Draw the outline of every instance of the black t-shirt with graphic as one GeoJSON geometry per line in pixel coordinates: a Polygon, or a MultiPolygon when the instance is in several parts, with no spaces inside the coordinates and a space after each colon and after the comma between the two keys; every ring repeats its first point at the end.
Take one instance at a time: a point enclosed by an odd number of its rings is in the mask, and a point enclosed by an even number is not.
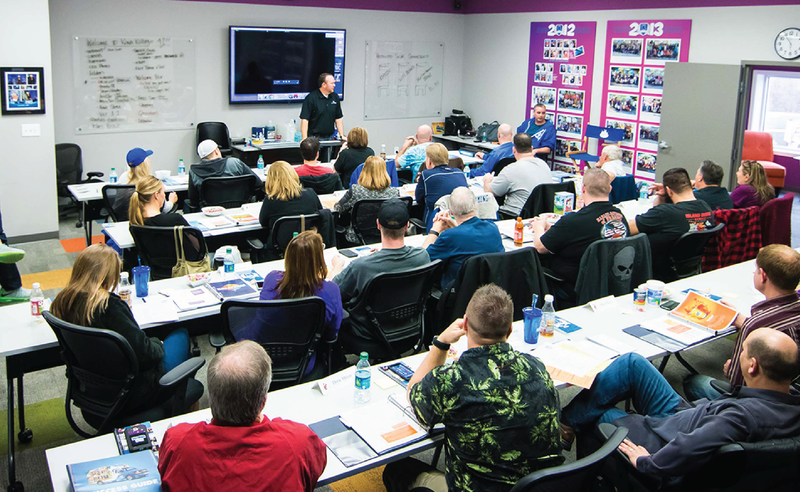
{"type": "Polygon", "coordinates": [[[708,204],[702,200],[691,200],[673,204],[661,204],[636,217],[636,224],[639,231],[647,234],[650,242],[654,272],[658,266],[666,265],[671,248],[684,232],[703,230],[715,226],[714,214],[708,204]]]}

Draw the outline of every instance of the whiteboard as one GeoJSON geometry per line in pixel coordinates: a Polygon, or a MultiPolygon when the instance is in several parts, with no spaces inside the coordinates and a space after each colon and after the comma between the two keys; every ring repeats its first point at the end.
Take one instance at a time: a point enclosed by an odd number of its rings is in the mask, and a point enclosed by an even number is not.
{"type": "Polygon", "coordinates": [[[156,131],[193,128],[195,124],[195,51],[192,39],[163,37],[143,38],[73,37],[73,93],[75,134],[145,131],[156,131]]]}
{"type": "Polygon", "coordinates": [[[431,116],[438,117],[442,116],[443,43],[415,42],[366,41],[366,69],[364,98],[365,120],[431,116]]]}

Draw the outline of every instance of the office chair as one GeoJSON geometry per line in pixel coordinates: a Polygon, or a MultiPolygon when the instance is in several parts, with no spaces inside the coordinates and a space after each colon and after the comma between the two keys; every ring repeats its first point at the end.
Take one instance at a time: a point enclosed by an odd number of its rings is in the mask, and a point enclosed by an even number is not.
{"type": "Polygon", "coordinates": [[[502,170],[510,164],[516,162],[516,157],[508,157],[499,160],[495,165],[492,171],[495,175],[495,176],[499,175],[502,170]]]}
{"type": "Polygon", "coordinates": [[[319,195],[331,194],[335,191],[344,190],[339,175],[335,173],[329,173],[324,175],[314,176],[300,176],[300,181],[304,188],[309,188],[314,190],[319,195]]]}
{"type": "Polygon", "coordinates": [[[667,281],[672,281],[685,278],[702,273],[701,267],[706,243],[727,225],[721,222],[710,229],[695,231],[690,231],[682,235],[675,243],[672,247],[669,254],[669,269],[667,281]]]}
{"type": "MultiPolygon", "coordinates": [[[[158,280],[172,278],[172,268],[177,264],[176,245],[174,227],[143,226],[129,225],[130,231],[143,264],[151,267],[151,280],[158,280]]],[[[186,261],[193,262],[203,260],[208,261],[206,242],[200,230],[196,228],[183,226],[184,254],[186,261]]]]}
{"type": "MultiPolygon", "coordinates": [[[[381,241],[381,235],[376,222],[379,214],[380,208],[385,199],[370,199],[368,200],[359,200],[354,205],[351,214],[351,221],[354,233],[358,238],[362,245],[377,243],[381,241]]],[[[410,214],[413,203],[413,199],[409,196],[398,197],[407,204],[410,214]]]]}
{"type": "Polygon", "coordinates": [[[65,322],[45,310],[43,316],[54,332],[61,348],[61,355],[67,366],[68,387],[65,403],[66,416],[74,431],[85,438],[106,433],[117,427],[122,427],[146,421],[157,421],[186,412],[203,395],[203,385],[192,378],[205,363],[203,357],[195,357],[184,362],[160,378],[159,387],[169,390],[172,396],[165,401],[151,408],[129,411],[124,408],[130,397],[130,392],[139,376],[138,358],[127,340],[119,334],[110,330],[84,327],[65,322]],[[80,409],[85,421],[96,429],[96,434],[87,433],[77,425],[73,418],[71,408],[73,404],[80,409]]]}
{"type": "Polygon", "coordinates": [[[200,187],[200,198],[199,202],[201,208],[208,206],[220,206],[226,208],[235,208],[239,207],[244,203],[252,201],[258,178],[254,175],[249,174],[240,176],[211,177],[203,180],[200,187]]]}
{"type": "Polygon", "coordinates": [[[552,213],[554,209],[555,194],[558,192],[569,192],[575,195],[575,181],[568,181],[560,183],[546,183],[535,186],[525,204],[521,210],[520,215],[523,219],[535,217],[545,212],[552,213]]]}
{"type": "MultiPolygon", "coordinates": [[[[77,144],[69,143],[55,144],[55,155],[57,179],[57,197],[69,199],[71,205],[60,209],[60,215],[62,216],[72,211],[79,211],[80,207],[79,203],[69,191],[68,186],[74,184],[81,184],[91,182],[100,182],[100,178],[104,175],[102,172],[91,172],[87,173],[87,179],[83,180],[82,150],[77,144]]],[[[79,229],[83,224],[84,217],[80,216],[76,225],[79,229]]]]}
{"type": "Polygon", "coordinates": [[[232,155],[232,148],[229,130],[226,124],[222,122],[199,122],[196,128],[196,139],[195,146],[199,145],[199,143],[207,139],[215,140],[222,155],[224,157],[232,155]]]}
{"type": "Polygon", "coordinates": [[[612,204],[616,204],[625,201],[638,199],[638,191],[636,187],[635,179],[633,175],[628,176],[617,176],[611,183],[612,188],[609,196],[609,200],[612,204]]]}
{"type": "Polygon", "coordinates": [[[135,190],[135,185],[119,185],[109,184],[102,187],[101,191],[105,208],[113,222],[123,222],[128,220],[128,215],[131,196],[135,190]]]}

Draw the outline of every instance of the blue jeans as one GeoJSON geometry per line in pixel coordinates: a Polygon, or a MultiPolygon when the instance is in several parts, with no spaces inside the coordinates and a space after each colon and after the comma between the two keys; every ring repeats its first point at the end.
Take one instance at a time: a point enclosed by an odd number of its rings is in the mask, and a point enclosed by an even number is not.
{"type": "Polygon", "coordinates": [[[164,356],[162,360],[165,373],[170,371],[188,359],[190,354],[190,341],[188,331],[184,328],[180,328],[175,330],[166,337],[163,342],[164,346],[164,356]]]}
{"type": "MultiPolygon", "coordinates": [[[[18,289],[22,286],[21,278],[16,264],[0,264],[0,285],[7,293],[18,289]]],[[[1,213],[0,216],[0,241],[6,244],[8,243],[6,235],[3,231],[1,213]]]]}
{"type": "Polygon", "coordinates": [[[677,412],[682,402],[681,398],[652,364],[648,360],[637,354],[629,353],[616,358],[607,368],[597,375],[590,389],[581,391],[562,411],[562,422],[574,428],[597,423],[610,423],[619,418],[627,416],[625,412],[614,407],[616,404],[628,398],[632,398],[634,407],[639,414],[654,417],[662,417],[672,415],[677,412]]]}
{"type": "Polygon", "coordinates": [[[710,385],[711,381],[717,379],[712,377],[704,375],[692,375],[683,380],[684,393],[689,401],[695,401],[704,398],[710,400],[714,400],[720,397],[722,393],[718,391],[710,385]]]}

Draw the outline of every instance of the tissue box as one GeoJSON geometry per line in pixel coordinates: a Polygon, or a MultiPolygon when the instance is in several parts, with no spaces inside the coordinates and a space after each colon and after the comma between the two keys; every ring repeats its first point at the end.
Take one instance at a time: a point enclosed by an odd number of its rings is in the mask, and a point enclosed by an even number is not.
{"type": "Polygon", "coordinates": [[[557,192],[554,197],[554,207],[553,211],[555,214],[562,215],[573,211],[574,205],[574,194],[569,192],[557,192]]]}

